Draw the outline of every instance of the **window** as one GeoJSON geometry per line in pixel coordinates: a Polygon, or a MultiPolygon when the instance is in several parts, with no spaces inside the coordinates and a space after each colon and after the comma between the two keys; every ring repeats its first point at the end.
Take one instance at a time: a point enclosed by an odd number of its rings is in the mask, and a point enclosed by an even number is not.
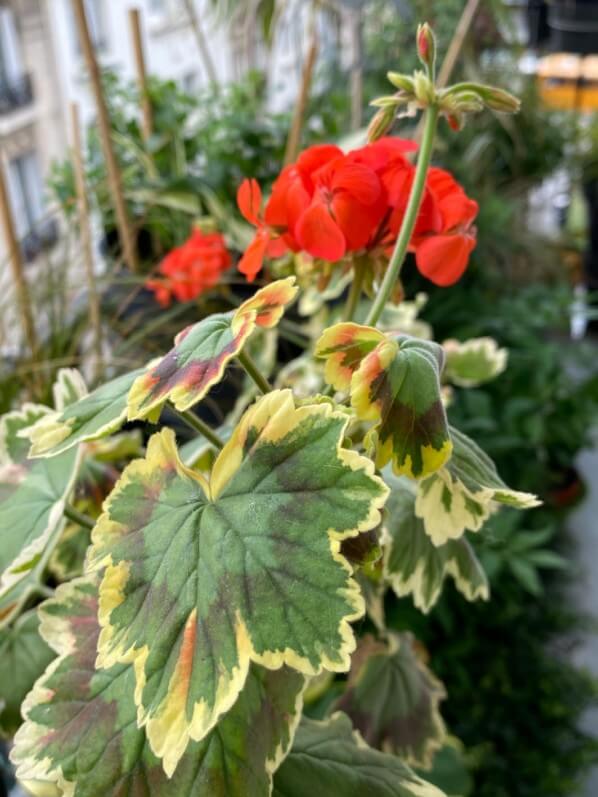
{"type": "Polygon", "coordinates": [[[33,150],[10,161],[8,176],[16,231],[20,240],[33,231],[42,219],[45,212],[43,197],[43,186],[37,156],[33,150]]]}
{"type": "Polygon", "coordinates": [[[22,80],[24,72],[19,40],[16,27],[14,14],[12,10],[6,7],[0,7],[0,83],[5,86],[12,86],[22,80]]]}

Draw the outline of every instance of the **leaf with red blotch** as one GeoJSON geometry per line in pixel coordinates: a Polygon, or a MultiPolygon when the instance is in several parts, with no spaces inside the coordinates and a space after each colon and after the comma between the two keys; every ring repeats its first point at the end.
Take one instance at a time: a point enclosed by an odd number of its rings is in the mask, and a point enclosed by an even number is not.
{"type": "Polygon", "coordinates": [[[171,401],[178,410],[186,410],[204,397],[212,386],[221,380],[228,362],[241,351],[245,343],[256,327],[270,328],[277,324],[286,306],[296,297],[297,289],[294,276],[272,283],[259,291],[233,312],[214,314],[180,332],[175,339],[175,346],[159,361],[150,365],[134,382],[128,395],[128,416],[130,420],[147,417],[167,400],[171,401]]]}

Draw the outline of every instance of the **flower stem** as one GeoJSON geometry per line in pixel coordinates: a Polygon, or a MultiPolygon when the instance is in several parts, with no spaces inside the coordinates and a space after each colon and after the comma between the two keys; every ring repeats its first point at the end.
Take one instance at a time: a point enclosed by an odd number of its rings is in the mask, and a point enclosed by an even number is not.
{"type": "Polygon", "coordinates": [[[372,326],[376,325],[393,290],[400,273],[417,219],[424,193],[426,176],[431,159],[439,113],[438,106],[430,105],[426,110],[425,115],[424,128],[418,161],[414,179],[409,198],[407,207],[393,253],[390,259],[388,267],[379,292],[369,313],[366,323],[372,326]]]}
{"type": "Polygon", "coordinates": [[[251,357],[247,351],[243,350],[236,356],[239,362],[261,391],[264,394],[271,392],[273,388],[265,377],[261,373],[251,357]]]}
{"type": "Polygon", "coordinates": [[[365,276],[365,270],[362,264],[355,263],[353,277],[342,318],[342,322],[348,322],[352,320],[356,312],[361,295],[365,276]]]}
{"type": "Polygon", "coordinates": [[[172,407],[172,409],[187,425],[204,437],[218,449],[222,449],[225,443],[211,427],[199,418],[196,414],[189,410],[181,411],[172,407]]]}
{"type": "Polygon", "coordinates": [[[90,530],[94,528],[95,522],[92,518],[80,512],[70,504],[66,503],[63,509],[63,513],[65,517],[81,526],[90,530]]]}

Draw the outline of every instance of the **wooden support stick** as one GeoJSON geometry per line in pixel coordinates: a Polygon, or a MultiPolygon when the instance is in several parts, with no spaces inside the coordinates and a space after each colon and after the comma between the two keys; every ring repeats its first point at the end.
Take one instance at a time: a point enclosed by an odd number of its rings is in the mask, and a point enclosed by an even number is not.
{"type": "Polygon", "coordinates": [[[95,279],[92,235],[91,231],[89,202],[86,190],[86,184],[78,104],[72,103],[70,107],[71,115],[72,150],[76,189],[79,231],[87,282],[90,319],[93,335],[93,346],[95,357],[95,374],[96,378],[101,372],[103,355],[101,318],[99,298],[95,279]]]}
{"type": "Polygon", "coordinates": [[[299,148],[305,112],[309,96],[318,50],[318,40],[315,22],[313,19],[312,24],[310,44],[307,56],[303,66],[301,84],[293,114],[291,126],[286,145],[284,157],[284,165],[291,163],[296,159],[299,148]]]}
{"type": "Polygon", "coordinates": [[[194,0],[184,0],[187,13],[190,22],[195,36],[200,54],[209,82],[217,86],[218,82],[215,66],[212,60],[200,20],[195,7],[194,0]]]}
{"type": "Polygon", "coordinates": [[[8,252],[8,257],[12,273],[21,325],[26,343],[31,353],[32,361],[36,360],[39,349],[38,341],[33,318],[33,313],[29,291],[24,272],[24,266],[19,242],[16,234],[11,207],[5,180],[3,165],[0,162],[0,219],[8,252]]]}
{"type": "Polygon", "coordinates": [[[110,120],[101,82],[101,76],[89,30],[85,11],[84,0],[71,0],[76,20],[81,47],[86,63],[95,99],[98,118],[98,125],[108,176],[108,181],[116,215],[117,226],[125,262],[133,272],[139,272],[139,267],[135,239],[130,222],[123,191],[121,175],[112,144],[110,120]]]}
{"type": "Polygon", "coordinates": [[[437,83],[438,87],[443,88],[447,85],[461,52],[464,43],[476,13],[480,4],[480,0],[467,0],[458,24],[445,56],[438,74],[437,83]]]}
{"type": "Polygon", "coordinates": [[[356,9],[351,12],[350,23],[351,21],[351,52],[352,64],[350,78],[351,104],[351,131],[357,131],[362,126],[363,104],[363,19],[361,9],[356,9]]]}
{"type": "Polygon", "coordinates": [[[141,99],[142,121],[142,130],[144,138],[147,142],[151,135],[153,126],[153,112],[150,95],[148,89],[144,49],[141,26],[141,16],[139,8],[131,8],[129,11],[129,22],[131,33],[137,78],[141,99]]]}

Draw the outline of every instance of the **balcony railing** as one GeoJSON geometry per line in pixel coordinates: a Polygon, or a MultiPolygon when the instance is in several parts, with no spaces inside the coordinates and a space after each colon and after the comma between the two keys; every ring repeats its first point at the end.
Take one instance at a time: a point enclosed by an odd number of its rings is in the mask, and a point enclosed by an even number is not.
{"type": "Polygon", "coordinates": [[[32,81],[30,75],[25,74],[20,77],[9,81],[0,78],[0,115],[4,115],[29,105],[33,99],[32,81]]]}
{"type": "Polygon", "coordinates": [[[27,233],[20,242],[22,254],[25,261],[29,262],[33,260],[43,251],[50,248],[57,242],[58,238],[59,228],[56,220],[52,218],[46,218],[42,222],[37,224],[36,228],[27,233]]]}

